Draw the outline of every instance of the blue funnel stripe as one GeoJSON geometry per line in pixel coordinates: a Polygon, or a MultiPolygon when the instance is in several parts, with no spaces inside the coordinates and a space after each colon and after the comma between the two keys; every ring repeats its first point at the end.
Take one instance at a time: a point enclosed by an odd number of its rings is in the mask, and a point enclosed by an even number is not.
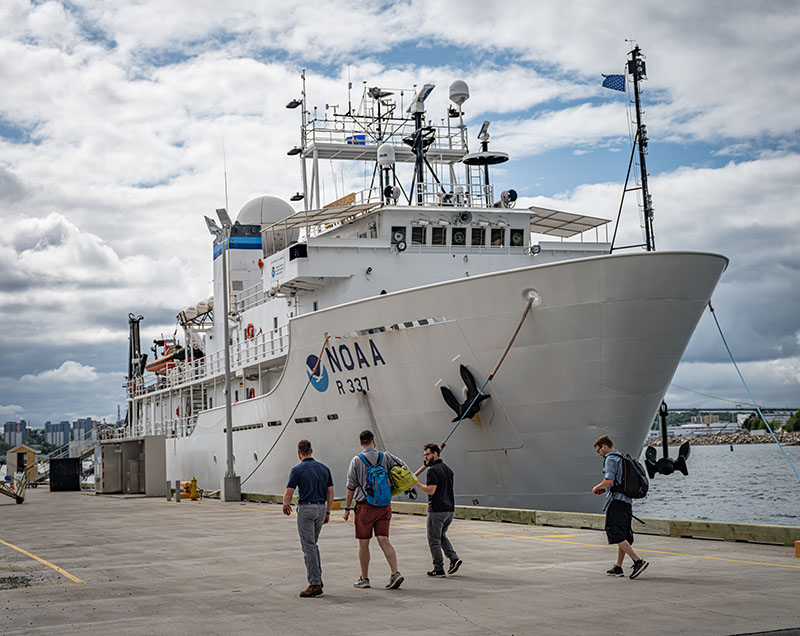
{"type": "MultiPolygon", "coordinates": [[[[231,237],[228,242],[229,249],[248,249],[246,250],[262,249],[262,241],[261,237],[231,237]]],[[[215,260],[222,252],[222,244],[215,244],[213,250],[213,256],[215,260]]]]}

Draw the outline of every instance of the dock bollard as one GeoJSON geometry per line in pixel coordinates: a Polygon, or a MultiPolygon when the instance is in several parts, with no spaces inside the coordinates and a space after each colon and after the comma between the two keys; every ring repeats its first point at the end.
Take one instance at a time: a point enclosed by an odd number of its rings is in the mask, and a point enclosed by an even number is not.
{"type": "Polygon", "coordinates": [[[166,482],[166,501],[170,501],[172,496],[171,489],[171,483],[168,479],[166,482]]]}
{"type": "Polygon", "coordinates": [[[800,541],[795,541],[795,556],[798,558],[800,558],[800,541]]]}
{"type": "Polygon", "coordinates": [[[175,483],[175,501],[180,504],[181,498],[181,484],[180,480],[176,480],[175,483]]]}

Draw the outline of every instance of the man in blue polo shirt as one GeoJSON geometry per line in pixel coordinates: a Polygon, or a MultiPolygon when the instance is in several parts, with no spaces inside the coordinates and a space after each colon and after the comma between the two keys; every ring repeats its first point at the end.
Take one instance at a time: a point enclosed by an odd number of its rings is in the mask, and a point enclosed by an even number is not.
{"type": "Polygon", "coordinates": [[[305,439],[298,442],[298,456],[301,461],[291,469],[283,501],[283,511],[286,516],[291,515],[291,502],[295,489],[299,488],[297,515],[297,526],[307,572],[308,587],[300,592],[300,597],[316,597],[323,593],[322,573],[320,555],[317,542],[323,525],[329,522],[334,496],[334,487],[331,473],[327,466],[313,459],[311,443],[305,439]]]}

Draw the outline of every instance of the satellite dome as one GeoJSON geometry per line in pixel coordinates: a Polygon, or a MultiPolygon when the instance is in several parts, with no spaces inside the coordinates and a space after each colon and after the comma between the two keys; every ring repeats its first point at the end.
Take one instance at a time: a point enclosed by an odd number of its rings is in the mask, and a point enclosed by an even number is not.
{"type": "Polygon", "coordinates": [[[293,214],[295,211],[289,203],[277,197],[265,195],[253,199],[246,203],[240,210],[235,221],[242,225],[270,225],[280,220],[293,214]]]}
{"type": "Polygon", "coordinates": [[[383,167],[387,168],[393,166],[395,162],[395,152],[393,146],[389,143],[384,143],[379,146],[377,151],[378,163],[383,167]]]}
{"type": "Polygon", "coordinates": [[[467,83],[462,80],[456,80],[449,87],[449,99],[460,106],[470,97],[469,90],[467,83]]]}

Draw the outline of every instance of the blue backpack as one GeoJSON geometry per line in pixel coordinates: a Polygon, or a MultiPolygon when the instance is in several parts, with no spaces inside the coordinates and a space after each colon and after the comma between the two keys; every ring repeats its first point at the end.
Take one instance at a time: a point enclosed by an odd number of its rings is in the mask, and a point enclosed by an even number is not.
{"type": "Polygon", "coordinates": [[[358,455],[367,466],[367,476],[365,489],[366,499],[367,503],[374,506],[385,506],[391,504],[391,485],[388,474],[382,464],[383,453],[379,452],[378,460],[375,465],[370,464],[363,453],[358,455]]]}

